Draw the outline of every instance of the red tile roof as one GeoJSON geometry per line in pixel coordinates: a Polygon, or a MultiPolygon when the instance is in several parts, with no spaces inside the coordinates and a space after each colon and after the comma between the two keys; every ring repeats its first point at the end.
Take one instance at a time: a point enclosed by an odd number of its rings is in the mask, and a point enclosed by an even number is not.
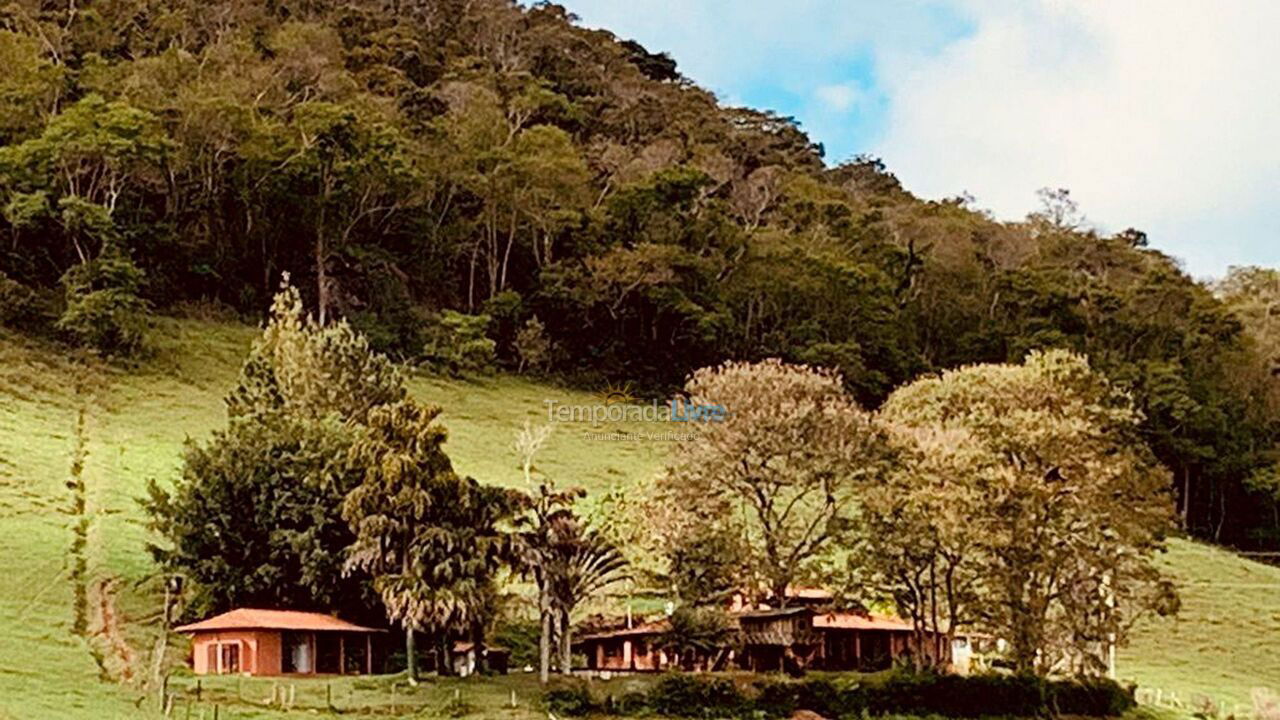
{"type": "Polygon", "coordinates": [[[618,637],[657,635],[670,631],[670,623],[664,619],[656,622],[638,624],[630,628],[624,627],[587,634],[580,637],[579,641],[604,639],[618,637]]]}
{"type": "Polygon", "coordinates": [[[849,629],[856,630],[909,631],[913,631],[913,626],[909,623],[899,619],[881,615],[846,612],[834,612],[830,613],[814,613],[813,624],[815,628],[849,629]]]}
{"type": "Polygon", "coordinates": [[[239,608],[199,622],[174,628],[177,632],[190,633],[243,629],[259,629],[311,631],[382,632],[381,630],[355,625],[332,616],[319,613],[295,611],[239,608]]]}

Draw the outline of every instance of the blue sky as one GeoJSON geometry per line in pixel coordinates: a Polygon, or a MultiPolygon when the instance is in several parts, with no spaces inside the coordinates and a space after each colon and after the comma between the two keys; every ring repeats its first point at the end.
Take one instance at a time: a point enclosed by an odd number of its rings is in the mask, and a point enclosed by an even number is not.
{"type": "Polygon", "coordinates": [[[1280,54],[1272,35],[1280,23],[1280,4],[1262,0],[1159,0],[936,0],[797,0],[787,3],[750,0],[560,0],[587,26],[604,28],[675,57],[682,72],[729,103],[768,108],[797,118],[834,163],[862,152],[880,156],[911,191],[929,198],[968,193],[999,218],[1019,218],[1035,207],[1035,190],[1046,186],[1070,188],[1091,221],[1105,233],[1133,225],[1148,232],[1154,245],[1179,258],[1196,277],[1220,276],[1232,264],[1280,265],[1280,54]]]}

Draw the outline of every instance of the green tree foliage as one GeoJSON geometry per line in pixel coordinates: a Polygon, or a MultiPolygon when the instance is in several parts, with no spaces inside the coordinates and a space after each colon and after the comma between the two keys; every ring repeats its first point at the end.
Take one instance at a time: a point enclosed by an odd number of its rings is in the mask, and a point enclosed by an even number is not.
{"type": "MultiPolygon", "coordinates": [[[[676,443],[670,463],[659,482],[659,494],[676,522],[665,523],[666,546],[687,549],[696,538],[684,537],[689,532],[736,538],[747,574],[739,579],[739,589],[762,593],[785,607],[788,587],[805,578],[825,552],[848,536],[859,483],[876,477],[884,443],[870,416],[847,393],[838,374],[771,360],[756,364],[732,363],[695,372],[686,387],[689,408],[718,408],[724,416],[689,422],[687,435],[676,443]]],[[[684,574],[683,557],[675,555],[672,568],[684,574]]]]}
{"type": "Polygon", "coordinates": [[[957,634],[978,627],[984,610],[993,600],[982,593],[990,558],[985,552],[990,526],[982,521],[992,512],[984,474],[995,472],[993,455],[965,431],[951,426],[945,421],[918,426],[899,423],[892,409],[887,409],[885,426],[894,449],[895,461],[881,482],[865,485],[859,495],[858,531],[847,558],[850,571],[847,595],[867,606],[888,604],[912,622],[918,653],[911,659],[924,668],[940,669],[950,657],[949,647],[957,634]]]}
{"type": "Polygon", "coordinates": [[[510,539],[498,526],[515,512],[519,495],[499,488],[479,485],[475,480],[457,476],[444,452],[445,430],[435,421],[440,409],[405,400],[371,410],[367,430],[351,447],[352,460],[364,476],[342,502],[342,514],[355,536],[347,557],[347,568],[369,573],[387,611],[387,618],[406,629],[410,676],[416,678],[414,631],[431,631],[439,640],[437,658],[447,658],[451,643],[450,629],[476,624],[486,610],[498,569],[512,556],[510,539]]]}
{"type": "Polygon", "coordinates": [[[1009,642],[1013,665],[1018,671],[1104,673],[1108,643],[1121,642],[1134,619],[1147,612],[1176,610],[1176,595],[1152,562],[1174,520],[1167,473],[1141,441],[1139,414],[1129,399],[1079,356],[1063,351],[1033,352],[1023,365],[977,365],[917,381],[893,393],[882,410],[882,419],[919,437],[918,456],[898,472],[897,497],[872,497],[869,507],[871,544],[891,554],[877,565],[891,595],[919,624],[946,631],[966,621],[1009,642]],[[894,522],[893,514],[903,515],[908,522],[894,522]],[[939,625],[938,613],[951,616],[939,625]],[[954,507],[941,497],[958,499],[954,507]]]}
{"type": "Polygon", "coordinates": [[[170,490],[152,480],[144,503],[160,541],[151,546],[152,553],[164,567],[188,576],[196,590],[192,613],[216,612],[239,606],[275,606],[332,610],[372,622],[382,616],[378,598],[367,591],[367,576],[342,574],[347,550],[356,537],[341,514],[346,495],[361,483],[365,470],[352,448],[366,433],[371,413],[405,398],[400,376],[386,358],[371,352],[366,341],[345,323],[322,326],[304,312],[298,290],[288,286],[276,298],[271,317],[244,364],[239,383],[227,396],[228,424],[205,443],[190,442],[183,457],[183,473],[170,490]]]}
{"type": "Polygon", "coordinates": [[[556,575],[554,550],[561,527],[574,521],[572,505],[586,493],[579,488],[558,489],[553,480],[543,477],[535,481],[535,457],[545,444],[552,430],[551,426],[534,427],[527,423],[516,435],[513,447],[520,460],[525,484],[529,491],[529,504],[516,522],[518,546],[523,574],[533,579],[536,587],[539,624],[538,658],[540,682],[545,685],[550,679],[553,641],[557,625],[562,618],[556,609],[555,590],[556,575]]]}
{"type": "Polygon", "coordinates": [[[535,316],[529,318],[517,334],[515,341],[515,348],[519,361],[517,372],[538,372],[544,370],[550,362],[553,348],[551,342],[545,333],[545,325],[535,316]]]}
{"type": "Polygon", "coordinates": [[[35,294],[30,288],[0,273],[0,326],[21,327],[35,313],[36,299],[35,294]]]}
{"type": "Polygon", "coordinates": [[[340,613],[372,623],[381,617],[376,599],[363,590],[364,577],[343,577],[344,552],[354,538],[338,511],[348,490],[360,475],[345,459],[353,438],[347,428],[331,422],[300,423],[276,417],[250,422],[233,421],[205,444],[190,443],[184,453],[182,475],[170,490],[152,480],[144,504],[150,515],[150,526],[162,540],[150,546],[154,556],[166,568],[191,580],[189,612],[195,617],[240,607],[282,607],[340,613]]]}
{"type": "Polygon", "coordinates": [[[141,296],[143,273],[130,259],[110,246],[101,255],[69,269],[62,279],[65,295],[65,307],[56,324],[58,330],[69,335],[79,344],[107,353],[129,355],[142,346],[147,322],[148,304],[141,296]]]}
{"type": "Polygon", "coordinates": [[[433,320],[426,332],[426,341],[423,353],[424,360],[436,370],[454,375],[492,371],[495,361],[495,341],[487,336],[486,331],[491,323],[491,317],[486,314],[471,315],[450,310],[446,310],[433,320]]]}
{"type": "Polygon", "coordinates": [[[537,590],[540,628],[539,647],[540,680],[544,685],[549,679],[554,645],[558,643],[558,661],[562,673],[571,673],[572,613],[580,603],[625,578],[628,563],[616,545],[603,533],[585,524],[574,511],[574,504],[586,494],[579,488],[560,489],[552,479],[536,476],[535,457],[550,436],[551,426],[536,427],[527,424],[516,436],[514,448],[520,459],[525,483],[529,490],[527,500],[516,520],[516,545],[522,572],[533,579],[537,590]]]}
{"type": "Polygon", "coordinates": [[[567,675],[572,673],[572,615],[579,605],[626,578],[628,563],[621,550],[601,533],[587,526],[578,518],[563,514],[548,530],[546,545],[536,551],[541,558],[550,563],[544,570],[548,577],[552,604],[557,617],[556,625],[559,644],[559,660],[561,672],[567,675]]]}
{"type": "Polygon", "coordinates": [[[726,648],[732,647],[736,626],[734,622],[720,606],[682,606],[676,608],[668,618],[669,628],[657,639],[657,647],[675,659],[675,665],[684,670],[720,670],[719,662],[727,655],[726,648]],[[708,667],[696,668],[695,663],[698,657],[715,658],[708,667]]]}
{"type": "Polygon", "coordinates": [[[1133,229],[1109,237],[1094,231],[1066,189],[1044,190],[1041,207],[1022,222],[998,222],[960,198],[928,203],[911,195],[880,161],[864,156],[831,168],[793,119],[747,108],[727,108],[681,75],[675,61],[605,32],[580,27],[562,6],[493,0],[398,3],[283,0],[269,5],[179,0],[161,6],[124,3],[0,10],[0,215],[0,272],[43,298],[58,295],[62,276],[112,244],[147,276],[140,298],[162,309],[186,300],[214,300],[251,315],[268,308],[281,272],[290,272],[324,322],[345,316],[383,351],[408,359],[422,353],[424,319],[451,312],[492,314],[495,364],[515,369],[529,364],[516,335],[535,316],[556,352],[555,373],[663,392],[678,388],[693,370],[730,360],[757,362],[769,357],[838,370],[859,404],[874,408],[896,387],[922,374],[973,363],[1020,362],[1029,350],[1063,348],[1088,355],[1093,367],[1130,389],[1143,416],[1142,435],[1173,474],[1183,524],[1194,534],[1244,546],[1280,544],[1275,509],[1244,482],[1272,464],[1276,441],[1273,380],[1260,373],[1252,326],[1133,229]]]}

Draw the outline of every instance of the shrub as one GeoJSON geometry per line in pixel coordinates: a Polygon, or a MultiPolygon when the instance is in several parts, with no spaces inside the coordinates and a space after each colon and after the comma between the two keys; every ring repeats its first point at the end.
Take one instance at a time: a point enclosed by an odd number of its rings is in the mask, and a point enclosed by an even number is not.
{"type": "Polygon", "coordinates": [[[578,717],[587,715],[597,710],[586,683],[584,680],[572,678],[557,678],[543,695],[543,702],[547,711],[559,715],[578,717]]]}
{"type": "Polygon", "coordinates": [[[9,326],[20,326],[34,314],[36,305],[36,297],[34,292],[23,284],[12,279],[0,271],[0,325],[9,326]]]}
{"type": "Polygon", "coordinates": [[[798,710],[808,710],[825,717],[840,717],[861,715],[866,709],[866,695],[857,684],[847,687],[841,687],[828,678],[821,677],[795,681],[778,679],[764,682],[756,685],[757,693],[753,703],[756,710],[769,717],[787,717],[798,710]]]}
{"type": "Polygon", "coordinates": [[[857,680],[847,683],[837,677],[820,676],[799,680],[776,677],[758,679],[749,696],[745,696],[729,678],[687,673],[667,673],[645,694],[630,692],[601,704],[593,701],[584,682],[562,683],[547,693],[547,708],[553,712],[576,716],[605,711],[618,716],[657,715],[687,718],[786,718],[798,711],[810,711],[826,718],[905,717],[943,717],[950,718],[1074,716],[1089,717],[1118,717],[1135,707],[1132,691],[1106,679],[1048,680],[1032,676],[996,675],[956,676],[903,671],[881,676],[850,676],[857,680]]]}
{"type": "Polygon", "coordinates": [[[546,333],[544,324],[535,316],[527,320],[524,326],[517,334],[515,341],[515,348],[519,361],[517,370],[522,373],[527,370],[535,372],[543,370],[551,360],[552,344],[546,333]]]}
{"type": "Polygon", "coordinates": [[[954,717],[1011,716],[1026,717],[1057,714],[1099,717],[1120,715],[1135,705],[1131,691],[1110,680],[1098,679],[1056,681],[1025,675],[983,675],[965,676],[902,672],[893,674],[880,682],[869,684],[864,691],[867,711],[871,714],[942,715],[954,717]]]}
{"type": "Polygon", "coordinates": [[[57,322],[57,329],[67,334],[78,344],[112,354],[131,354],[141,347],[146,327],[148,306],[139,294],[144,274],[125,254],[105,249],[103,255],[88,262],[77,265],[66,272],[62,278],[66,301],[64,310],[57,322]]]}
{"type": "Polygon", "coordinates": [[[944,715],[953,717],[1008,716],[1034,716],[1043,714],[1046,707],[1045,682],[1035,677],[1002,675],[955,676],[904,671],[892,674],[879,683],[867,687],[867,703],[871,714],[944,715]]]}
{"type": "Polygon", "coordinates": [[[1106,716],[1119,716],[1136,707],[1133,689],[1124,687],[1111,680],[1099,678],[1051,682],[1049,686],[1049,706],[1056,713],[1066,715],[1077,715],[1097,717],[1106,716]]]}
{"type": "Polygon", "coordinates": [[[446,309],[437,316],[427,329],[424,350],[424,360],[437,371],[458,375],[473,372],[491,372],[494,366],[496,343],[486,335],[491,318],[486,314],[470,315],[446,309]]]}
{"type": "Polygon", "coordinates": [[[718,718],[735,714],[746,708],[747,702],[732,681],[723,677],[678,673],[670,673],[663,676],[649,692],[649,707],[660,715],[694,718],[718,718]]]}

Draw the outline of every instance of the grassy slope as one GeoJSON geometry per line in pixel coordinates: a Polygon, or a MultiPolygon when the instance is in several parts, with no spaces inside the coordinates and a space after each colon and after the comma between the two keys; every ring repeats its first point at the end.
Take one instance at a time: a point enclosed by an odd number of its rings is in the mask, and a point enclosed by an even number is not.
{"type": "MultiPolygon", "coordinates": [[[[0,718],[138,717],[137,679],[149,668],[161,596],[143,545],[146,536],[134,501],[149,478],[170,482],[178,468],[181,445],[188,437],[202,439],[223,422],[221,397],[232,384],[254,331],[244,327],[202,322],[164,320],[154,337],[155,355],[135,369],[85,368],[51,350],[0,332],[0,578],[0,718]],[[83,512],[77,512],[70,465],[78,441],[85,449],[83,512]],[[130,675],[133,683],[100,682],[130,675]],[[77,527],[84,527],[83,545],[77,549],[77,527]],[[76,634],[77,617],[87,630],[76,634]]],[[[1280,659],[1267,645],[1280,637],[1280,571],[1202,546],[1178,541],[1166,561],[1186,585],[1184,614],[1176,621],[1147,624],[1119,661],[1123,676],[1188,697],[1193,691],[1242,702],[1255,684],[1280,688],[1280,659]]],[[[449,450],[460,470],[486,481],[516,483],[520,475],[509,442],[523,421],[545,422],[545,402],[596,403],[595,396],[509,378],[459,382],[417,377],[409,381],[413,394],[445,407],[443,419],[450,430],[449,450]]],[[[595,493],[632,486],[652,476],[662,462],[663,445],[649,441],[618,442],[585,437],[592,427],[559,427],[540,460],[544,471],[563,482],[582,485],[595,493]]]]}
{"type": "MultiPolygon", "coordinates": [[[[140,366],[128,370],[76,363],[55,351],[0,331],[0,578],[0,700],[0,717],[133,717],[140,693],[131,689],[150,666],[162,594],[143,546],[147,537],[135,502],[150,477],[169,483],[179,468],[181,446],[187,438],[202,439],[225,421],[221,398],[231,386],[254,333],[251,328],[204,322],[162,320],[152,340],[156,352],[140,366]],[[83,513],[74,512],[76,492],[68,484],[78,437],[85,451],[83,513]],[[134,679],[126,688],[98,681],[99,677],[134,679]],[[73,548],[81,520],[85,529],[82,549],[73,548]],[[87,630],[76,634],[77,617],[87,630]],[[83,432],[76,429],[83,414],[83,432]]],[[[545,422],[547,401],[594,403],[590,394],[553,388],[512,378],[450,382],[414,376],[409,382],[412,393],[446,408],[443,418],[450,430],[449,451],[460,471],[490,482],[520,483],[519,467],[509,445],[523,421],[545,422]]],[[[562,482],[583,485],[595,494],[636,483],[652,474],[661,462],[662,448],[651,444],[582,440],[583,427],[558,428],[540,459],[541,469],[562,482]]]]}
{"type": "Polygon", "coordinates": [[[1175,618],[1150,620],[1137,628],[1131,644],[1118,655],[1119,674],[1143,687],[1174,693],[1184,703],[1199,695],[1212,698],[1230,714],[1234,709],[1236,717],[1251,714],[1250,696],[1254,688],[1280,689],[1280,568],[1261,564],[1204,544],[1175,540],[1160,564],[1177,579],[1182,599],[1182,610],[1175,618]]]}

